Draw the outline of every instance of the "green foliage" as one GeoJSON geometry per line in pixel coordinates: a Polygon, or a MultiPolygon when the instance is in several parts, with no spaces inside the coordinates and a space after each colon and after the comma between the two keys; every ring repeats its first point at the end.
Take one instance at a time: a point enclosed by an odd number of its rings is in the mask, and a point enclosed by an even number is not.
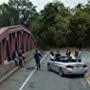
{"type": "Polygon", "coordinates": [[[69,9],[66,9],[62,3],[56,2],[54,3],[50,3],[45,6],[44,10],[41,11],[40,17],[37,17],[37,20],[34,21],[32,25],[32,31],[36,37],[37,35],[36,33],[38,33],[38,38],[39,44],[40,46],[44,47],[48,46],[46,47],[56,47],[54,46],[58,47],[62,47],[64,45],[65,47],[67,42],[67,38],[68,30],[67,32],[69,25],[69,18],[68,18],[70,14],[68,10],[69,9]],[[42,17],[41,19],[39,18],[42,17]]]}
{"type": "Polygon", "coordinates": [[[0,7],[0,27],[2,27],[10,25],[16,25],[18,22],[18,17],[17,12],[14,8],[10,8],[7,4],[2,4],[0,7]]]}
{"type": "Polygon", "coordinates": [[[88,5],[83,6],[82,4],[78,4],[74,9],[66,8],[64,6],[61,2],[52,2],[54,3],[49,3],[43,8],[45,9],[41,11],[39,16],[34,22],[33,20],[32,29],[33,34],[37,37],[38,44],[41,48],[41,46],[45,48],[46,47],[56,47],[73,46],[80,46],[84,47],[90,45],[88,42],[90,42],[90,12],[89,13],[90,9],[90,3],[86,4],[88,5]]]}
{"type": "Polygon", "coordinates": [[[70,23],[70,27],[72,38],[71,37],[72,47],[73,45],[80,46],[84,47],[88,45],[87,43],[88,39],[87,41],[88,33],[88,27],[86,26],[90,26],[90,22],[89,24],[90,20],[90,15],[87,13],[86,13],[84,8],[80,7],[76,8],[76,11],[73,17],[71,18],[70,23]],[[74,43],[73,41],[74,39],[74,43]]]}
{"type": "Polygon", "coordinates": [[[64,5],[64,4],[58,1],[52,2],[53,3],[48,3],[41,12],[37,13],[36,8],[29,0],[9,0],[8,4],[4,4],[0,5],[0,27],[12,25],[16,25],[19,24],[23,25],[27,28],[31,28],[32,33],[33,33],[36,39],[37,43],[38,46],[43,48],[54,47],[61,48],[59,47],[72,46],[78,46],[85,47],[90,46],[90,11],[90,0],[89,0],[87,4],[83,6],[82,4],[78,4],[75,8],[71,9],[67,7],[67,9],[64,5]]]}
{"type": "Polygon", "coordinates": [[[32,22],[38,14],[37,13],[35,8],[36,7],[32,4],[33,3],[28,0],[9,0],[8,4],[4,4],[0,5],[0,27],[8,26],[11,25],[15,25],[19,24],[23,25],[28,28],[29,28],[32,22]]]}
{"type": "Polygon", "coordinates": [[[20,24],[21,24],[27,27],[30,27],[30,23],[31,24],[33,19],[34,19],[37,14],[35,7],[36,6],[33,6],[32,2],[31,2],[28,0],[9,0],[9,3],[8,3],[11,8],[13,8],[18,11],[19,18],[20,24]]]}

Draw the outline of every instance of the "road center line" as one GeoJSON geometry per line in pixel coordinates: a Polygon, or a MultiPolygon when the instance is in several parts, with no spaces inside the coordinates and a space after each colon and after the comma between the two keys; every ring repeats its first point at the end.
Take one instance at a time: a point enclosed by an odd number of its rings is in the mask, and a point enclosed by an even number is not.
{"type": "Polygon", "coordinates": [[[90,82],[88,74],[86,74],[85,77],[86,80],[89,86],[90,86],[90,82]]]}
{"type": "MultiPolygon", "coordinates": [[[[19,89],[19,90],[23,90],[23,89],[27,83],[31,78],[34,73],[35,73],[36,69],[36,66],[32,72],[30,72],[30,73],[26,80],[24,82],[19,89]]],[[[46,54],[43,58],[40,63],[42,63],[48,54],[46,54]]]]}

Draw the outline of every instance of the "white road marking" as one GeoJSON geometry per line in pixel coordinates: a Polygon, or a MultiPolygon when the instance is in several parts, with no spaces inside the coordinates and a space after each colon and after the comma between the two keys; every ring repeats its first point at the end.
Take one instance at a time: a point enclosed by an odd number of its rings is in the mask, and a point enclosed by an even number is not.
{"type": "MultiPolygon", "coordinates": [[[[36,66],[35,69],[31,72],[30,73],[26,80],[24,82],[19,89],[19,90],[23,90],[23,89],[27,83],[31,78],[34,73],[35,73],[36,69],[36,66]]],[[[42,59],[40,63],[42,63],[46,57],[48,55],[46,54],[43,59],[42,59]]]]}

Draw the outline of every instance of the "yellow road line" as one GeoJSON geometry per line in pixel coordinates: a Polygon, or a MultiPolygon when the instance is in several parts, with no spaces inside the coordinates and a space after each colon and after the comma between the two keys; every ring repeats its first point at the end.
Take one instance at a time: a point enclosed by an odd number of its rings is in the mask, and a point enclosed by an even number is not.
{"type": "Polygon", "coordinates": [[[88,74],[84,75],[90,80],[90,76],[88,74]]]}
{"type": "Polygon", "coordinates": [[[86,74],[85,77],[86,80],[90,87],[90,78],[88,74],[86,74]]]}

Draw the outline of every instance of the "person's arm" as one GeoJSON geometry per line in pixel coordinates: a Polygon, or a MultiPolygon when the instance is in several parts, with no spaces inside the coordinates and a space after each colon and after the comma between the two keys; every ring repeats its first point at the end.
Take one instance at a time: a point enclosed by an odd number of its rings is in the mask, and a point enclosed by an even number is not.
{"type": "Polygon", "coordinates": [[[66,54],[67,56],[67,52],[66,50],[66,54]]]}
{"type": "Polygon", "coordinates": [[[81,50],[78,55],[78,58],[80,58],[80,60],[82,55],[81,50]]]}
{"type": "Polygon", "coordinates": [[[34,57],[35,59],[35,55],[34,53],[34,57]]]}
{"type": "Polygon", "coordinates": [[[54,59],[53,60],[55,59],[54,56],[50,55],[50,59],[54,59]]]}
{"type": "Polygon", "coordinates": [[[40,52],[39,55],[41,59],[42,57],[41,53],[40,52]]]}

